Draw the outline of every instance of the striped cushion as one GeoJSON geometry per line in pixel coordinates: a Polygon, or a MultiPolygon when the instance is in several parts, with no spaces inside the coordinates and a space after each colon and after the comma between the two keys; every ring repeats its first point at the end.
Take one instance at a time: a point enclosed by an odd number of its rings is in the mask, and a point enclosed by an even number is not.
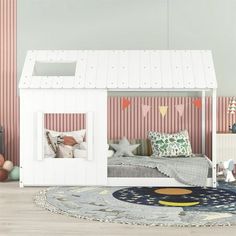
{"type": "MultiPolygon", "coordinates": [[[[135,151],[133,151],[134,155],[145,156],[151,156],[152,154],[152,150],[150,140],[146,139],[132,139],[128,141],[131,143],[129,144],[140,144],[138,148],[135,149],[135,151]]],[[[110,139],[112,140],[108,140],[108,144],[110,144],[115,143],[115,144],[119,143],[120,139],[110,139]]],[[[108,148],[112,149],[111,147],[108,148]]]]}

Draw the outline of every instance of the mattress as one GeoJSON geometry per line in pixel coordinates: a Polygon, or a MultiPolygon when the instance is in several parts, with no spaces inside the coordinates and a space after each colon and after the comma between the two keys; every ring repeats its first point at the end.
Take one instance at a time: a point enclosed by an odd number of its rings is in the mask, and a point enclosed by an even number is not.
{"type": "MultiPolygon", "coordinates": [[[[132,178],[138,177],[143,178],[141,177],[160,178],[167,178],[167,176],[163,174],[155,168],[143,167],[139,166],[123,165],[108,165],[108,177],[128,177],[132,178]]],[[[209,168],[208,173],[208,178],[211,178],[212,176],[212,170],[213,169],[209,168]]]]}

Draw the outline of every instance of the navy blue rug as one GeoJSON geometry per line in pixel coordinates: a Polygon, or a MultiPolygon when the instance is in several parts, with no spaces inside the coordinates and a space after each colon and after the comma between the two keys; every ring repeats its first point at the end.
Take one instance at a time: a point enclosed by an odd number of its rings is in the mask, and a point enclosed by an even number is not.
{"type": "Polygon", "coordinates": [[[126,188],[118,187],[53,187],[42,191],[34,197],[36,204],[49,211],[54,213],[61,214],[73,217],[104,222],[113,222],[125,224],[132,224],[154,226],[186,226],[190,227],[207,226],[223,226],[236,225],[236,183],[227,184],[222,182],[217,189],[211,188],[204,189],[200,188],[185,188],[175,189],[154,187],[150,188],[145,187],[141,188],[137,187],[126,188]]]}

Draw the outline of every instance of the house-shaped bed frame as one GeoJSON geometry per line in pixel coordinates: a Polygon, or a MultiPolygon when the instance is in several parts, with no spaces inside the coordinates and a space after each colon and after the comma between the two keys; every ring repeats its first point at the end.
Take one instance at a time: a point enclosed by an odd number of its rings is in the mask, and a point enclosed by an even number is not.
{"type": "Polygon", "coordinates": [[[80,185],[106,185],[127,186],[131,185],[142,186],[184,186],[173,178],[107,178],[107,99],[109,91],[133,91],[138,92],[142,91],[191,92],[200,92],[202,99],[202,153],[205,154],[205,94],[208,90],[212,97],[212,178],[208,180],[208,185],[216,187],[216,91],[217,85],[211,52],[206,50],[99,50],[51,51],[40,50],[42,51],[28,51],[19,84],[20,92],[20,165],[21,169],[20,186],[80,185]],[[44,158],[43,138],[44,132],[44,113],[86,113],[86,124],[88,148],[87,159],[79,158],[44,158]],[[75,74],[67,76],[36,76],[35,71],[35,63],[75,63],[75,74]]]}

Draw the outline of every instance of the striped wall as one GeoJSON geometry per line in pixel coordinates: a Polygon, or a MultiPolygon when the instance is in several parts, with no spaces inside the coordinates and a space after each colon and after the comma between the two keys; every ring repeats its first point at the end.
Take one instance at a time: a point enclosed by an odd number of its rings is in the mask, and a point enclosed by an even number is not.
{"type": "Polygon", "coordinates": [[[86,115],[84,114],[45,114],[44,119],[45,128],[48,129],[52,130],[56,130],[60,132],[70,131],[83,129],[86,128],[86,115]]]}
{"type": "MultiPolygon", "coordinates": [[[[202,148],[201,139],[201,109],[196,108],[192,102],[197,98],[191,97],[124,97],[130,100],[131,104],[127,109],[122,110],[121,103],[123,97],[108,97],[108,139],[118,139],[125,135],[129,139],[136,139],[140,138],[145,139],[149,130],[153,130],[170,133],[173,132],[177,132],[180,130],[187,129],[189,133],[194,153],[200,153],[202,148]],[[142,113],[141,106],[143,104],[152,106],[149,112],[146,117],[142,117],[142,113]],[[181,118],[175,108],[177,104],[185,104],[184,114],[181,118]],[[166,117],[162,118],[159,112],[159,107],[164,105],[169,107],[166,117]]],[[[70,131],[85,128],[85,115],[65,114],[64,115],[58,114],[53,115],[48,113],[45,117],[45,127],[49,129],[61,131],[70,131]]],[[[228,132],[228,126],[235,122],[235,116],[227,114],[227,108],[230,98],[224,97],[218,97],[218,104],[217,131],[224,132],[228,132]]],[[[206,152],[209,157],[211,157],[211,122],[212,118],[211,107],[211,98],[207,97],[206,102],[206,152]]]]}
{"type": "Polygon", "coordinates": [[[19,109],[17,93],[16,63],[16,0],[0,0],[0,125],[3,125],[5,130],[5,158],[12,160],[16,165],[19,161],[19,109]]]}

